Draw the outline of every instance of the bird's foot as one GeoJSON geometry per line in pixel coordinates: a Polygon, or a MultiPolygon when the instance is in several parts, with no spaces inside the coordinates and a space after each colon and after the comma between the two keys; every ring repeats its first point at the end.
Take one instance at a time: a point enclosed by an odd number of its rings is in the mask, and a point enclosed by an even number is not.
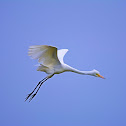
{"type": "Polygon", "coordinates": [[[31,96],[33,92],[31,93],[29,93],[25,99],[25,101],[31,96]]]}
{"type": "Polygon", "coordinates": [[[31,97],[29,101],[29,102],[34,98],[37,93],[34,93],[31,97]]]}

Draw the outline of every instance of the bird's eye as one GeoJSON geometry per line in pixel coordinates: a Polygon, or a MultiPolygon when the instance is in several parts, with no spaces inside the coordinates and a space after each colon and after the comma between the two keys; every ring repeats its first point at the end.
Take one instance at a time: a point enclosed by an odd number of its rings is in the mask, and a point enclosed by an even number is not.
{"type": "Polygon", "coordinates": [[[96,76],[99,76],[98,72],[97,74],[96,72],[96,76]]]}

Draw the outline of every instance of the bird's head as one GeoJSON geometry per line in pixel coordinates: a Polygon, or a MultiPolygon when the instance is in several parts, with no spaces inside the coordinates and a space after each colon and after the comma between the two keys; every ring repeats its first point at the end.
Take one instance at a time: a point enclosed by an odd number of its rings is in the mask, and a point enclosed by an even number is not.
{"type": "Polygon", "coordinates": [[[100,72],[94,69],[93,71],[92,69],[92,76],[99,77],[103,79],[106,79],[104,77],[100,75],[100,72]]]}

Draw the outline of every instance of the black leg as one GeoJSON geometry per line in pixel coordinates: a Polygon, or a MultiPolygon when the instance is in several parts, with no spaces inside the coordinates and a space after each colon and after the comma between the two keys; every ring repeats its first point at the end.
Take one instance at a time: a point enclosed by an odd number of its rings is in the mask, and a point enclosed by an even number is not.
{"type": "Polygon", "coordinates": [[[49,79],[48,77],[46,78],[42,81],[41,81],[40,85],[37,90],[31,97],[29,100],[29,102],[33,99],[39,90],[41,86],[45,81],[49,79]]]}
{"type": "Polygon", "coordinates": [[[25,101],[33,94],[36,89],[47,77],[45,78],[39,82],[32,92],[28,94],[28,95],[25,99],[25,101]]]}

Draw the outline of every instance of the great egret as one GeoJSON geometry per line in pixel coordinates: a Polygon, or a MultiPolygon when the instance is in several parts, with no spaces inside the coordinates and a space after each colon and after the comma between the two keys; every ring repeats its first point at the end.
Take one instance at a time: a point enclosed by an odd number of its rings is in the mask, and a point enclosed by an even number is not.
{"type": "Polygon", "coordinates": [[[35,46],[30,46],[29,49],[28,55],[32,57],[34,59],[38,59],[39,64],[40,63],[37,69],[37,71],[42,71],[47,73],[48,75],[44,79],[40,81],[31,93],[26,97],[25,102],[30,97],[29,102],[33,99],[39,90],[41,86],[44,82],[50,78],[55,74],[58,74],[69,71],[72,72],[73,72],[84,75],[91,75],[97,77],[103,78],[104,80],[104,77],[100,75],[98,71],[94,69],[95,70],[89,71],[80,71],[64,63],[63,58],[66,53],[67,53],[68,49],[63,49],[57,50],[57,48],[52,46],[44,45],[33,45],[35,46]],[[36,88],[37,90],[35,93],[36,88]],[[38,86],[38,90],[37,88],[38,86]]]}

